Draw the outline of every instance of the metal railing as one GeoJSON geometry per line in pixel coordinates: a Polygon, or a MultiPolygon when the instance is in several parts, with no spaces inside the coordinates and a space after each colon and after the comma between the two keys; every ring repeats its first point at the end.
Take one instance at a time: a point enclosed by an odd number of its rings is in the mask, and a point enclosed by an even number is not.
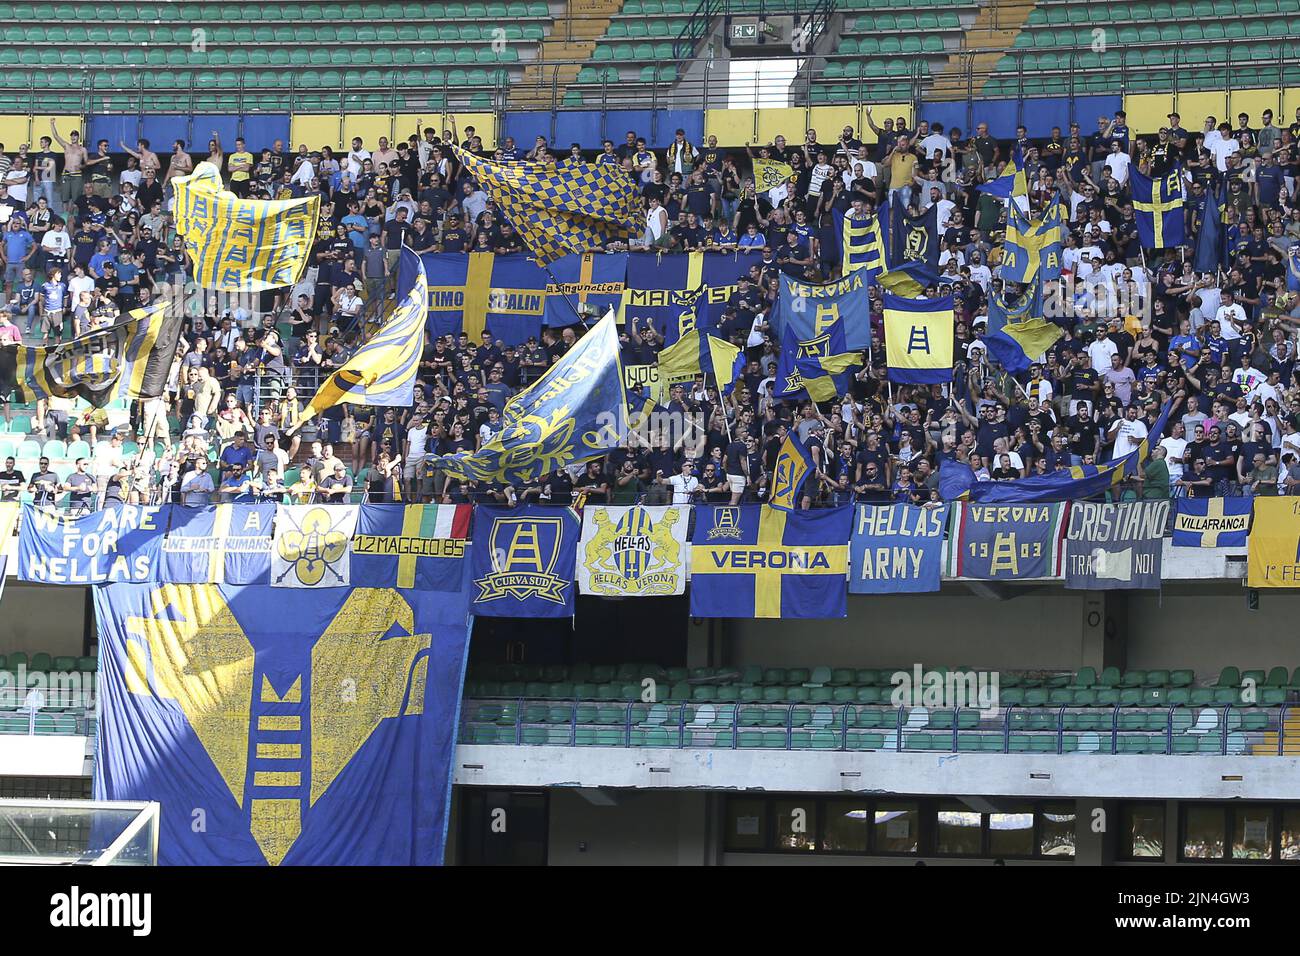
{"type": "Polygon", "coordinates": [[[1288,704],[1272,707],[1221,706],[1115,707],[1010,707],[996,709],[900,707],[858,704],[634,702],[603,700],[582,701],[539,698],[466,699],[458,737],[461,744],[560,746],[654,747],[673,749],[748,749],[845,751],[1029,753],[1068,755],[1211,755],[1300,756],[1300,739],[1287,738],[1288,704]]]}

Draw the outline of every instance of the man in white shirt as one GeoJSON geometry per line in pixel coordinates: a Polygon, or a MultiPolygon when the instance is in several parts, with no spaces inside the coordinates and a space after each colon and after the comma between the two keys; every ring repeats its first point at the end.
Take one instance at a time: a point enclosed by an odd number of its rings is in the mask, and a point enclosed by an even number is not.
{"type": "Polygon", "coordinates": [[[1125,417],[1115,422],[1110,428],[1109,437],[1114,438],[1114,445],[1112,460],[1117,460],[1139,448],[1141,442],[1147,437],[1148,431],[1147,426],[1138,417],[1138,405],[1129,405],[1125,411],[1125,417]]]}
{"type": "Polygon", "coordinates": [[[944,135],[942,124],[933,124],[932,132],[921,140],[920,145],[923,157],[933,157],[935,150],[940,151],[945,158],[951,155],[951,142],[948,136],[944,135]]]}
{"type": "Polygon", "coordinates": [[[1103,325],[1097,329],[1095,340],[1087,345],[1086,350],[1089,356],[1092,369],[1100,375],[1111,368],[1111,357],[1118,354],[1118,348],[1114,342],[1108,338],[1108,329],[1103,325]]]}
{"type": "Polygon", "coordinates": [[[364,161],[372,158],[370,152],[364,149],[362,137],[353,137],[352,142],[352,148],[348,154],[345,171],[355,183],[362,173],[364,161]]]}
{"type": "Polygon", "coordinates": [[[666,482],[672,487],[672,505],[684,505],[692,503],[694,494],[699,490],[699,481],[692,473],[692,464],[690,460],[683,461],[680,474],[671,476],[666,482]]]}
{"type": "Polygon", "coordinates": [[[1215,314],[1215,319],[1220,325],[1219,333],[1227,342],[1241,338],[1240,326],[1246,322],[1247,318],[1244,309],[1241,305],[1234,302],[1234,297],[1232,291],[1224,290],[1222,294],[1222,303],[1215,314]]]}
{"type": "Polygon", "coordinates": [[[1219,125],[1218,136],[1212,142],[1208,133],[1205,140],[1205,148],[1213,156],[1217,171],[1222,172],[1227,172],[1227,157],[1238,152],[1241,148],[1238,140],[1232,136],[1230,128],[1227,122],[1219,125]]]}
{"type": "Polygon", "coordinates": [[[1106,157],[1105,167],[1110,170],[1113,177],[1122,185],[1127,182],[1129,169],[1131,162],[1131,157],[1122,150],[1122,143],[1118,140],[1112,140],[1111,147],[1111,153],[1106,157]]]}
{"type": "Polygon", "coordinates": [[[1182,421],[1175,421],[1171,427],[1171,435],[1161,440],[1160,445],[1166,452],[1166,460],[1171,484],[1183,476],[1184,470],[1184,459],[1187,442],[1185,435],[1186,431],[1182,421]]]}

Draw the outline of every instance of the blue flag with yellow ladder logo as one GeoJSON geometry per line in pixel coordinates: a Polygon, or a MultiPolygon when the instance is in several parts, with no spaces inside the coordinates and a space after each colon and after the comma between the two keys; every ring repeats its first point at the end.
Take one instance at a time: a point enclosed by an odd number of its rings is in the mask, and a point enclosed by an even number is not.
{"type": "Polygon", "coordinates": [[[173,179],[175,227],[193,264],[195,281],[203,288],[230,291],[258,292],[295,284],[303,273],[314,241],[319,215],[320,194],[292,200],[260,200],[239,198],[222,187],[220,171],[211,163],[203,162],[188,176],[173,179]]]}
{"type": "Polygon", "coordinates": [[[527,162],[500,163],[477,156],[452,144],[453,155],[501,208],[507,219],[515,226],[528,250],[545,266],[567,255],[601,249],[608,241],[640,238],[645,224],[639,189],[619,167],[581,162],[560,164],[527,162]]]}
{"type": "Polygon", "coordinates": [[[895,382],[919,384],[947,383],[952,380],[954,324],[953,296],[930,299],[907,299],[885,291],[883,295],[885,339],[888,379],[895,382]]]}
{"type": "Polygon", "coordinates": [[[16,344],[0,346],[0,395],[17,388],[28,402],[51,397],[84,399],[97,408],[117,399],[132,400],[160,396],[166,387],[185,316],[172,312],[162,302],[131,312],[114,324],[52,347],[16,344]]]}
{"type": "Polygon", "coordinates": [[[595,325],[533,384],[508,400],[502,413],[502,429],[477,451],[435,457],[431,463],[456,479],[512,483],[533,480],[567,466],[599,457],[621,444],[628,435],[628,414],[616,323],[612,312],[595,325]]]}
{"type": "Polygon", "coordinates": [[[1239,496],[1222,498],[1194,498],[1181,497],[1175,500],[1175,515],[1173,524],[1172,543],[1174,547],[1246,547],[1252,512],[1252,497],[1239,496]]]}
{"type": "Polygon", "coordinates": [[[778,452],[774,466],[769,501],[771,507],[790,512],[798,509],[802,488],[814,466],[811,456],[795,430],[791,429],[778,452]]]}
{"type": "Polygon", "coordinates": [[[166,865],[438,865],[443,861],[459,706],[469,635],[463,595],[376,587],[292,592],[257,586],[170,584],[117,584],[93,589],[99,642],[100,738],[92,784],[96,800],[160,802],[159,863],[166,865]],[[202,808],[202,826],[196,826],[195,808],[202,808]]]}
{"type": "Polygon", "coordinates": [[[577,549],[581,533],[581,520],[573,508],[529,505],[517,508],[482,506],[475,508],[473,534],[475,545],[471,550],[470,587],[472,591],[470,610],[476,616],[539,618],[572,617],[574,609],[577,549]]]}
{"type": "Polygon", "coordinates": [[[846,616],[848,542],[852,526],[852,506],[791,512],[762,505],[696,506],[692,545],[690,614],[699,617],[761,618],[841,618],[846,616]]]}
{"type": "Polygon", "coordinates": [[[540,337],[547,306],[549,276],[529,255],[519,254],[471,253],[423,253],[420,257],[429,282],[427,330],[435,338],[464,332],[476,348],[484,331],[491,332],[493,339],[508,345],[521,345],[531,336],[540,337]]]}
{"type": "Polygon", "coordinates": [[[1181,167],[1176,167],[1166,175],[1156,178],[1146,176],[1134,166],[1130,171],[1130,183],[1137,231],[1141,246],[1148,249],[1174,248],[1186,244],[1184,205],[1185,197],[1181,167]]]}
{"type": "Polygon", "coordinates": [[[304,422],[328,408],[341,403],[377,406],[404,407],[413,404],[414,383],[423,349],[428,285],[424,269],[418,255],[405,246],[401,251],[397,287],[397,305],[372,337],[360,346],[350,358],[324,382],[305,407],[300,421],[304,422]]]}

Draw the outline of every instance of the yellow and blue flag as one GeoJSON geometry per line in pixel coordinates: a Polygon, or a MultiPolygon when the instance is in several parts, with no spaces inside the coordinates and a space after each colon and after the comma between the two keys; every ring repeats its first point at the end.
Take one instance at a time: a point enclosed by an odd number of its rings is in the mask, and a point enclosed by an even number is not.
{"type": "Polygon", "coordinates": [[[601,249],[608,241],[641,238],[645,222],[640,197],[634,183],[619,167],[582,162],[559,164],[524,162],[500,163],[477,156],[452,144],[453,155],[501,208],[507,219],[515,226],[527,248],[545,266],[567,255],[601,249]]]}
{"type": "Polygon", "coordinates": [[[696,375],[704,375],[706,382],[714,382],[722,395],[728,394],[744,363],[743,353],[738,347],[714,335],[695,328],[659,354],[658,364],[659,378],[659,402],[664,402],[671,385],[692,381],[696,375]]]}
{"type": "Polygon", "coordinates": [[[361,504],[351,542],[351,584],[356,587],[416,588],[423,590],[460,592],[463,581],[472,515],[472,504],[361,504]]]}
{"type": "Polygon", "coordinates": [[[170,313],[165,303],[159,302],[144,309],[132,311],[112,326],[105,327],[52,347],[19,345],[0,345],[0,395],[17,388],[27,402],[50,397],[81,398],[98,408],[116,399],[134,400],[162,395],[175,356],[184,316],[170,313]]]}
{"type": "Polygon", "coordinates": [[[1006,288],[990,295],[988,305],[987,332],[983,339],[991,355],[1009,372],[1015,373],[1026,370],[1044,354],[1063,334],[1062,328],[1042,318],[1042,283],[1035,282],[1032,293],[1026,293],[1013,305],[1005,299],[1006,288]]]}
{"type": "Polygon", "coordinates": [[[1140,467],[1150,460],[1150,449],[1159,445],[1175,401],[1167,401],[1150,430],[1147,438],[1141,441],[1138,448],[1121,458],[1102,465],[1083,465],[1009,482],[977,482],[970,467],[960,462],[945,462],[939,471],[939,491],[944,500],[966,499],[983,503],[1030,503],[1066,501],[1089,498],[1105,493],[1122,482],[1137,475],[1140,467]]]}
{"type": "Polygon", "coordinates": [[[549,277],[530,256],[522,253],[426,253],[420,255],[429,283],[427,328],[434,338],[465,332],[476,347],[485,331],[506,345],[521,345],[531,336],[540,337],[547,306],[549,277]]]}
{"type": "Polygon", "coordinates": [[[269,584],[273,527],[276,511],[276,504],[225,503],[210,507],[175,507],[171,509],[168,531],[162,546],[161,580],[171,583],[198,584],[269,584]]]}
{"type": "Polygon", "coordinates": [[[1130,181],[1137,231],[1142,247],[1150,249],[1176,248],[1186,243],[1184,205],[1185,197],[1180,166],[1175,166],[1171,172],[1156,179],[1146,176],[1135,167],[1130,170],[1130,181]]]}
{"type": "Polygon", "coordinates": [[[509,483],[529,481],[568,466],[602,456],[625,440],[628,432],[628,415],[616,322],[612,311],[592,328],[534,384],[509,399],[503,409],[501,430],[477,451],[434,457],[433,464],[456,479],[509,483]]]}
{"type": "Polygon", "coordinates": [[[1275,497],[1254,497],[1252,524],[1248,539],[1248,551],[1247,586],[1253,588],[1300,588],[1300,502],[1292,501],[1291,496],[1275,497]]]}
{"type": "Polygon", "coordinates": [[[918,295],[927,285],[937,282],[939,277],[940,237],[938,227],[938,205],[933,203],[924,213],[912,216],[903,205],[901,190],[893,194],[890,225],[884,237],[887,251],[888,272],[880,277],[880,284],[891,291],[907,293],[915,287],[918,295]]]}
{"type": "Polygon", "coordinates": [[[700,617],[765,618],[841,618],[846,616],[848,542],[852,528],[852,506],[802,511],[788,511],[763,505],[696,506],[692,545],[690,614],[700,617]]]}
{"type": "Polygon", "coordinates": [[[1288,252],[1287,265],[1287,286],[1289,292],[1300,292],[1300,245],[1293,245],[1288,252]]]}
{"type": "Polygon", "coordinates": [[[1172,533],[1172,545],[1176,547],[1246,547],[1252,512],[1252,497],[1239,496],[1218,498],[1192,498],[1182,497],[1175,499],[1175,514],[1172,533]]]}
{"type": "Polygon", "coordinates": [[[192,262],[196,282],[204,288],[231,291],[257,292],[294,284],[302,274],[312,246],[319,217],[320,194],[293,200],[257,200],[240,198],[223,188],[220,173],[215,165],[204,161],[188,176],[171,180],[175,193],[174,215],[177,232],[184,237],[184,246],[192,262]]]}
{"type": "Polygon", "coordinates": [[[1064,232],[1060,202],[1052,201],[1041,220],[1030,220],[1014,203],[1008,208],[1006,233],[1001,266],[1001,277],[1006,281],[1021,283],[1032,283],[1041,276],[1044,281],[1060,278],[1064,232]]]}
{"type": "MultiPolygon", "coordinates": [[[[976,186],[977,190],[1005,200],[1020,197],[1027,197],[1028,193],[1027,178],[1023,163],[1022,151],[1017,143],[1010,162],[1004,166],[1002,174],[990,181],[976,186]]],[[[1014,201],[1011,206],[1019,206],[1014,201]]]]}
{"type": "Polygon", "coordinates": [[[471,550],[472,613],[477,616],[536,618],[573,617],[576,591],[577,549],[581,534],[581,520],[573,508],[525,505],[517,508],[482,506],[475,508],[473,534],[476,545],[471,550]]]}
{"type": "Polygon", "coordinates": [[[885,235],[887,230],[882,217],[874,216],[858,219],[837,211],[834,215],[838,225],[837,233],[841,246],[841,275],[846,277],[861,269],[869,284],[887,270],[886,252],[887,244],[885,235]]]}
{"type": "Polygon", "coordinates": [[[659,255],[639,254],[627,256],[626,284],[619,316],[630,333],[651,325],[664,340],[665,345],[672,345],[683,335],[697,327],[708,330],[716,328],[729,298],[736,290],[740,277],[748,274],[751,266],[762,263],[762,252],[727,253],[712,251],[695,251],[687,253],[659,255]]]}
{"type": "Polygon", "coordinates": [[[795,337],[792,327],[787,326],[782,341],[782,349],[778,359],[773,391],[774,396],[780,398],[796,397],[804,394],[813,402],[828,402],[845,393],[849,387],[849,371],[864,364],[861,351],[845,351],[842,323],[837,323],[828,334],[809,342],[800,342],[795,337]]]}
{"type": "Polygon", "coordinates": [[[413,403],[414,383],[423,346],[427,308],[428,284],[420,257],[405,246],[401,251],[397,286],[398,303],[392,314],[385,319],[376,334],[362,345],[346,362],[323,383],[304,409],[301,421],[305,421],[328,408],[341,403],[377,406],[405,407],[413,403]]]}
{"type": "Polygon", "coordinates": [[[756,158],[752,160],[755,191],[760,193],[768,191],[790,181],[794,174],[793,168],[789,164],[769,159],[756,158]]]}
{"type": "Polygon", "coordinates": [[[810,454],[794,429],[789,429],[774,463],[769,501],[770,506],[790,513],[798,509],[802,488],[814,467],[810,454]]]}
{"type": "Polygon", "coordinates": [[[883,295],[885,339],[888,379],[895,382],[919,384],[947,383],[952,380],[954,328],[953,296],[930,299],[907,299],[885,291],[883,295]]]}
{"type": "MultiPolygon", "coordinates": [[[[866,272],[860,271],[826,283],[808,283],[783,274],[779,278],[779,296],[775,307],[770,310],[769,321],[774,331],[784,339],[787,330],[791,331],[798,342],[825,342],[832,329],[839,329],[842,336],[842,347],[831,350],[837,352],[866,349],[871,346],[870,306],[867,294],[870,278],[866,272]]],[[[820,354],[826,354],[826,349],[820,349],[820,354]]]]}
{"type": "Polygon", "coordinates": [[[545,310],[542,319],[543,326],[562,327],[580,323],[590,316],[602,316],[611,309],[617,309],[621,303],[626,285],[627,253],[588,253],[565,256],[553,264],[546,288],[545,310]]]}

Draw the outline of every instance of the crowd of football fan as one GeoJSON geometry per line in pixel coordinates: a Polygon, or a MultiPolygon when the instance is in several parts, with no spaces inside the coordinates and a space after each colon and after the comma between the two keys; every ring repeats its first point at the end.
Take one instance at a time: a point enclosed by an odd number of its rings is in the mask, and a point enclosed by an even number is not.
{"type": "MultiPolygon", "coordinates": [[[[938,471],[946,460],[968,463],[979,480],[1008,481],[1119,457],[1145,438],[1165,400],[1176,400],[1169,428],[1133,491],[1149,497],[1300,493],[1295,329],[1300,305],[1287,289],[1288,251],[1300,241],[1300,120],[1279,127],[1270,112],[1187,132],[1176,113],[1155,136],[1132,136],[1123,113],[1099,118],[1094,131],[1053,129],[1048,140],[996,141],[982,122],[973,131],[874,117],[866,111],[876,142],[866,145],[849,126],[831,143],[809,129],[802,142],[728,148],[689,141],[680,129],[667,149],[652,149],[632,130],[621,143],[521,146],[508,137],[488,152],[473,131],[425,129],[395,146],[382,137],[373,151],[358,137],[345,152],[209,141],[208,154],[236,194],[262,199],[323,195],[320,229],[305,282],[229,310],[192,307],[167,395],[132,409],[130,425],[113,428],[105,410],[70,415],[71,402],[42,401],[33,422],[35,437],[86,443],[94,450],[61,479],[43,458],[29,475],[7,460],[0,486],[9,497],[26,487],[47,504],[67,493],[78,510],[121,501],[352,500],[689,502],[761,500],[787,428],[806,442],[816,464],[803,504],[938,500],[938,471]],[[338,406],[303,425],[303,405],[324,375],[341,366],[385,295],[403,243],[419,252],[524,251],[521,239],[480,185],[460,173],[447,141],[501,160],[592,161],[617,165],[637,184],[646,204],[646,233],[608,251],[737,250],[756,260],[725,308],[716,333],[745,349],[747,364],[736,389],[724,398],[703,379],[673,387],[662,415],[609,456],[519,487],[460,483],[430,465],[434,455],[475,450],[500,430],[505,402],[572,347],[583,326],[549,329],[519,345],[459,335],[425,343],[415,404],[402,410],[338,406]],[[942,278],[925,292],[956,296],[955,369],[950,387],[888,384],[879,292],[870,290],[874,345],[847,395],[821,406],[771,395],[779,345],[764,319],[778,293],[778,274],[821,281],[840,274],[833,213],[869,215],[897,193],[918,212],[938,205],[942,278]],[[974,187],[1000,174],[1017,144],[1022,152],[1033,216],[1058,197],[1069,218],[1063,256],[1066,283],[1049,317],[1065,331],[1041,363],[1014,377],[991,361],[981,340],[988,296],[997,289],[1006,203],[974,187]],[[1207,190],[1225,185],[1230,270],[1212,275],[1192,271],[1189,250],[1141,250],[1128,181],[1134,167],[1156,176],[1181,168],[1186,178],[1188,237],[1196,236],[1207,190]],[[788,162],[794,177],[759,193],[750,172],[753,157],[788,162]]],[[[180,141],[163,157],[148,142],[86,144],[53,126],[35,149],[0,150],[0,229],[7,308],[0,311],[0,343],[64,341],[184,285],[188,265],[169,214],[171,179],[193,171],[194,158],[180,141]]],[[[633,315],[622,335],[625,365],[652,364],[664,340],[633,315]]]]}

